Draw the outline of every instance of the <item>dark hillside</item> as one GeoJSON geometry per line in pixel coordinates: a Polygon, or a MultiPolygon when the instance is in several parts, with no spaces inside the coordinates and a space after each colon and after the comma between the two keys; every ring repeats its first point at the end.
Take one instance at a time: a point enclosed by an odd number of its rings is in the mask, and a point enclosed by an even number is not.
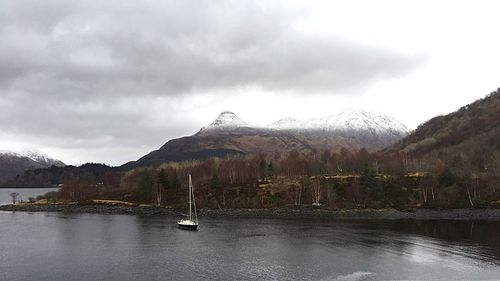
{"type": "Polygon", "coordinates": [[[67,182],[77,181],[86,182],[103,182],[106,176],[112,175],[114,176],[118,176],[118,169],[102,164],[88,163],[81,166],[70,166],[60,167],[54,166],[47,168],[42,168],[29,170],[20,175],[17,176],[11,180],[1,184],[2,187],[47,187],[67,182]]]}
{"type": "Polygon", "coordinates": [[[461,108],[455,112],[442,116],[435,117],[421,125],[413,132],[390,148],[385,151],[390,152],[401,152],[408,153],[414,156],[426,156],[433,155],[442,158],[449,158],[458,156],[463,157],[475,158],[480,157],[486,158],[491,155],[500,150],[500,88],[498,90],[481,99],[461,108]]]}

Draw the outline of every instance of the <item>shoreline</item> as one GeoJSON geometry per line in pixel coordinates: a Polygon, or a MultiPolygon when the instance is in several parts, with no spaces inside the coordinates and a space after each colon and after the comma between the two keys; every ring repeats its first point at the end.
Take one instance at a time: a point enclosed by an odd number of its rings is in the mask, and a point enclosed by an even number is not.
{"type": "MultiPolygon", "coordinates": [[[[420,209],[397,210],[395,209],[342,209],[338,210],[330,209],[324,209],[302,208],[298,209],[286,208],[271,208],[267,209],[202,209],[198,210],[198,217],[253,218],[305,219],[406,219],[429,220],[445,219],[448,220],[500,220],[500,209],[446,209],[442,210],[420,209]]],[[[57,204],[40,204],[12,205],[0,205],[0,211],[23,212],[54,212],[77,213],[112,214],[117,214],[147,216],[171,216],[178,217],[182,216],[185,210],[161,207],[139,206],[81,205],[57,204]]]]}

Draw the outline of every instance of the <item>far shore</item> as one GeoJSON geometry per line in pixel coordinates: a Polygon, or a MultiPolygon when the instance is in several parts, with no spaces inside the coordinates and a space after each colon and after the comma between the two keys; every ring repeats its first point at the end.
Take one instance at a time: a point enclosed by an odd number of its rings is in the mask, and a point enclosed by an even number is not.
{"type": "Polygon", "coordinates": [[[27,186],[23,187],[9,186],[0,186],[0,189],[17,189],[21,190],[26,189],[57,189],[61,187],[55,186],[27,186]]]}
{"type": "MultiPolygon", "coordinates": [[[[344,209],[302,208],[265,208],[261,209],[202,209],[198,210],[198,217],[218,217],[241,218],[272,218],[295,219],[407,219],[430,220],[440,219],[455,220],[500,220],[500,209],[445,209],[441,210],[421,209],[407,209],[403,210],[389,209],[344,209]]],[[[146,216],[162,216],[181,217],[185,212],[185,210],[166,207],[155,207],[147,205],[131,206],[133,205],[99,204],[12,204],[0,206],[0,211],[41,212],[89,213],[108,214],[120,214],[146,216]]]]}

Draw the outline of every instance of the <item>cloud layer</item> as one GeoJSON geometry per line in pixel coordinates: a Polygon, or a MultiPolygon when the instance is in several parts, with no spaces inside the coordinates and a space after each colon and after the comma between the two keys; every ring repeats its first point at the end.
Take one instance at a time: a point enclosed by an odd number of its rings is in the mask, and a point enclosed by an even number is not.
{"type": "Polygon", "coordinates": [[[418,58],[363,44],[332,35],[328,36],[301,31],[297,26],[308,14],[308,6],[303,2],[286,7],[285,3],[264,1],[134,1],[8,1],[0,3],[0,132],[21,137],[28,142],[56,143],[60,146],[76,149],[97,146],[128,147],[157,144],[160,139],[184,132],[183,125],[175,122],[179,112],[177,106],[180,101],[215,91],[223,98],[234,90],[248,87],[290,95],[340,95],[351,94],[381,78],[401,76],[415,68],[419,62],[418,58]]]}

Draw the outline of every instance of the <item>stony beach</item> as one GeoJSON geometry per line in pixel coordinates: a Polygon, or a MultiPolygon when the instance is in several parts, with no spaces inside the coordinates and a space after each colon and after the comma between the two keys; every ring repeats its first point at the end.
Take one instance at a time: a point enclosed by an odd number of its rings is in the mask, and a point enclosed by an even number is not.
{"type": "MultiPolygon", "coordinates": [[[[219,217],[252,218],[315,219],[423,219],[481,220],[500,220],[500,209],[447,209],[443,210],[415,209],[398,210],[394,209],[344,209],[340,210],[330,209],[298,208],[271,208],[267,209],[199,209],[197,214],[201,217],[219,217]]],[[[185,210],[161,207],[144,206],[100,205],[49,204],[24,204],[20,205],[6,205],[0,206],[0,211],[44,212],[88,213],[137,215],[142,216],[182,216],[185,210]]]]}

